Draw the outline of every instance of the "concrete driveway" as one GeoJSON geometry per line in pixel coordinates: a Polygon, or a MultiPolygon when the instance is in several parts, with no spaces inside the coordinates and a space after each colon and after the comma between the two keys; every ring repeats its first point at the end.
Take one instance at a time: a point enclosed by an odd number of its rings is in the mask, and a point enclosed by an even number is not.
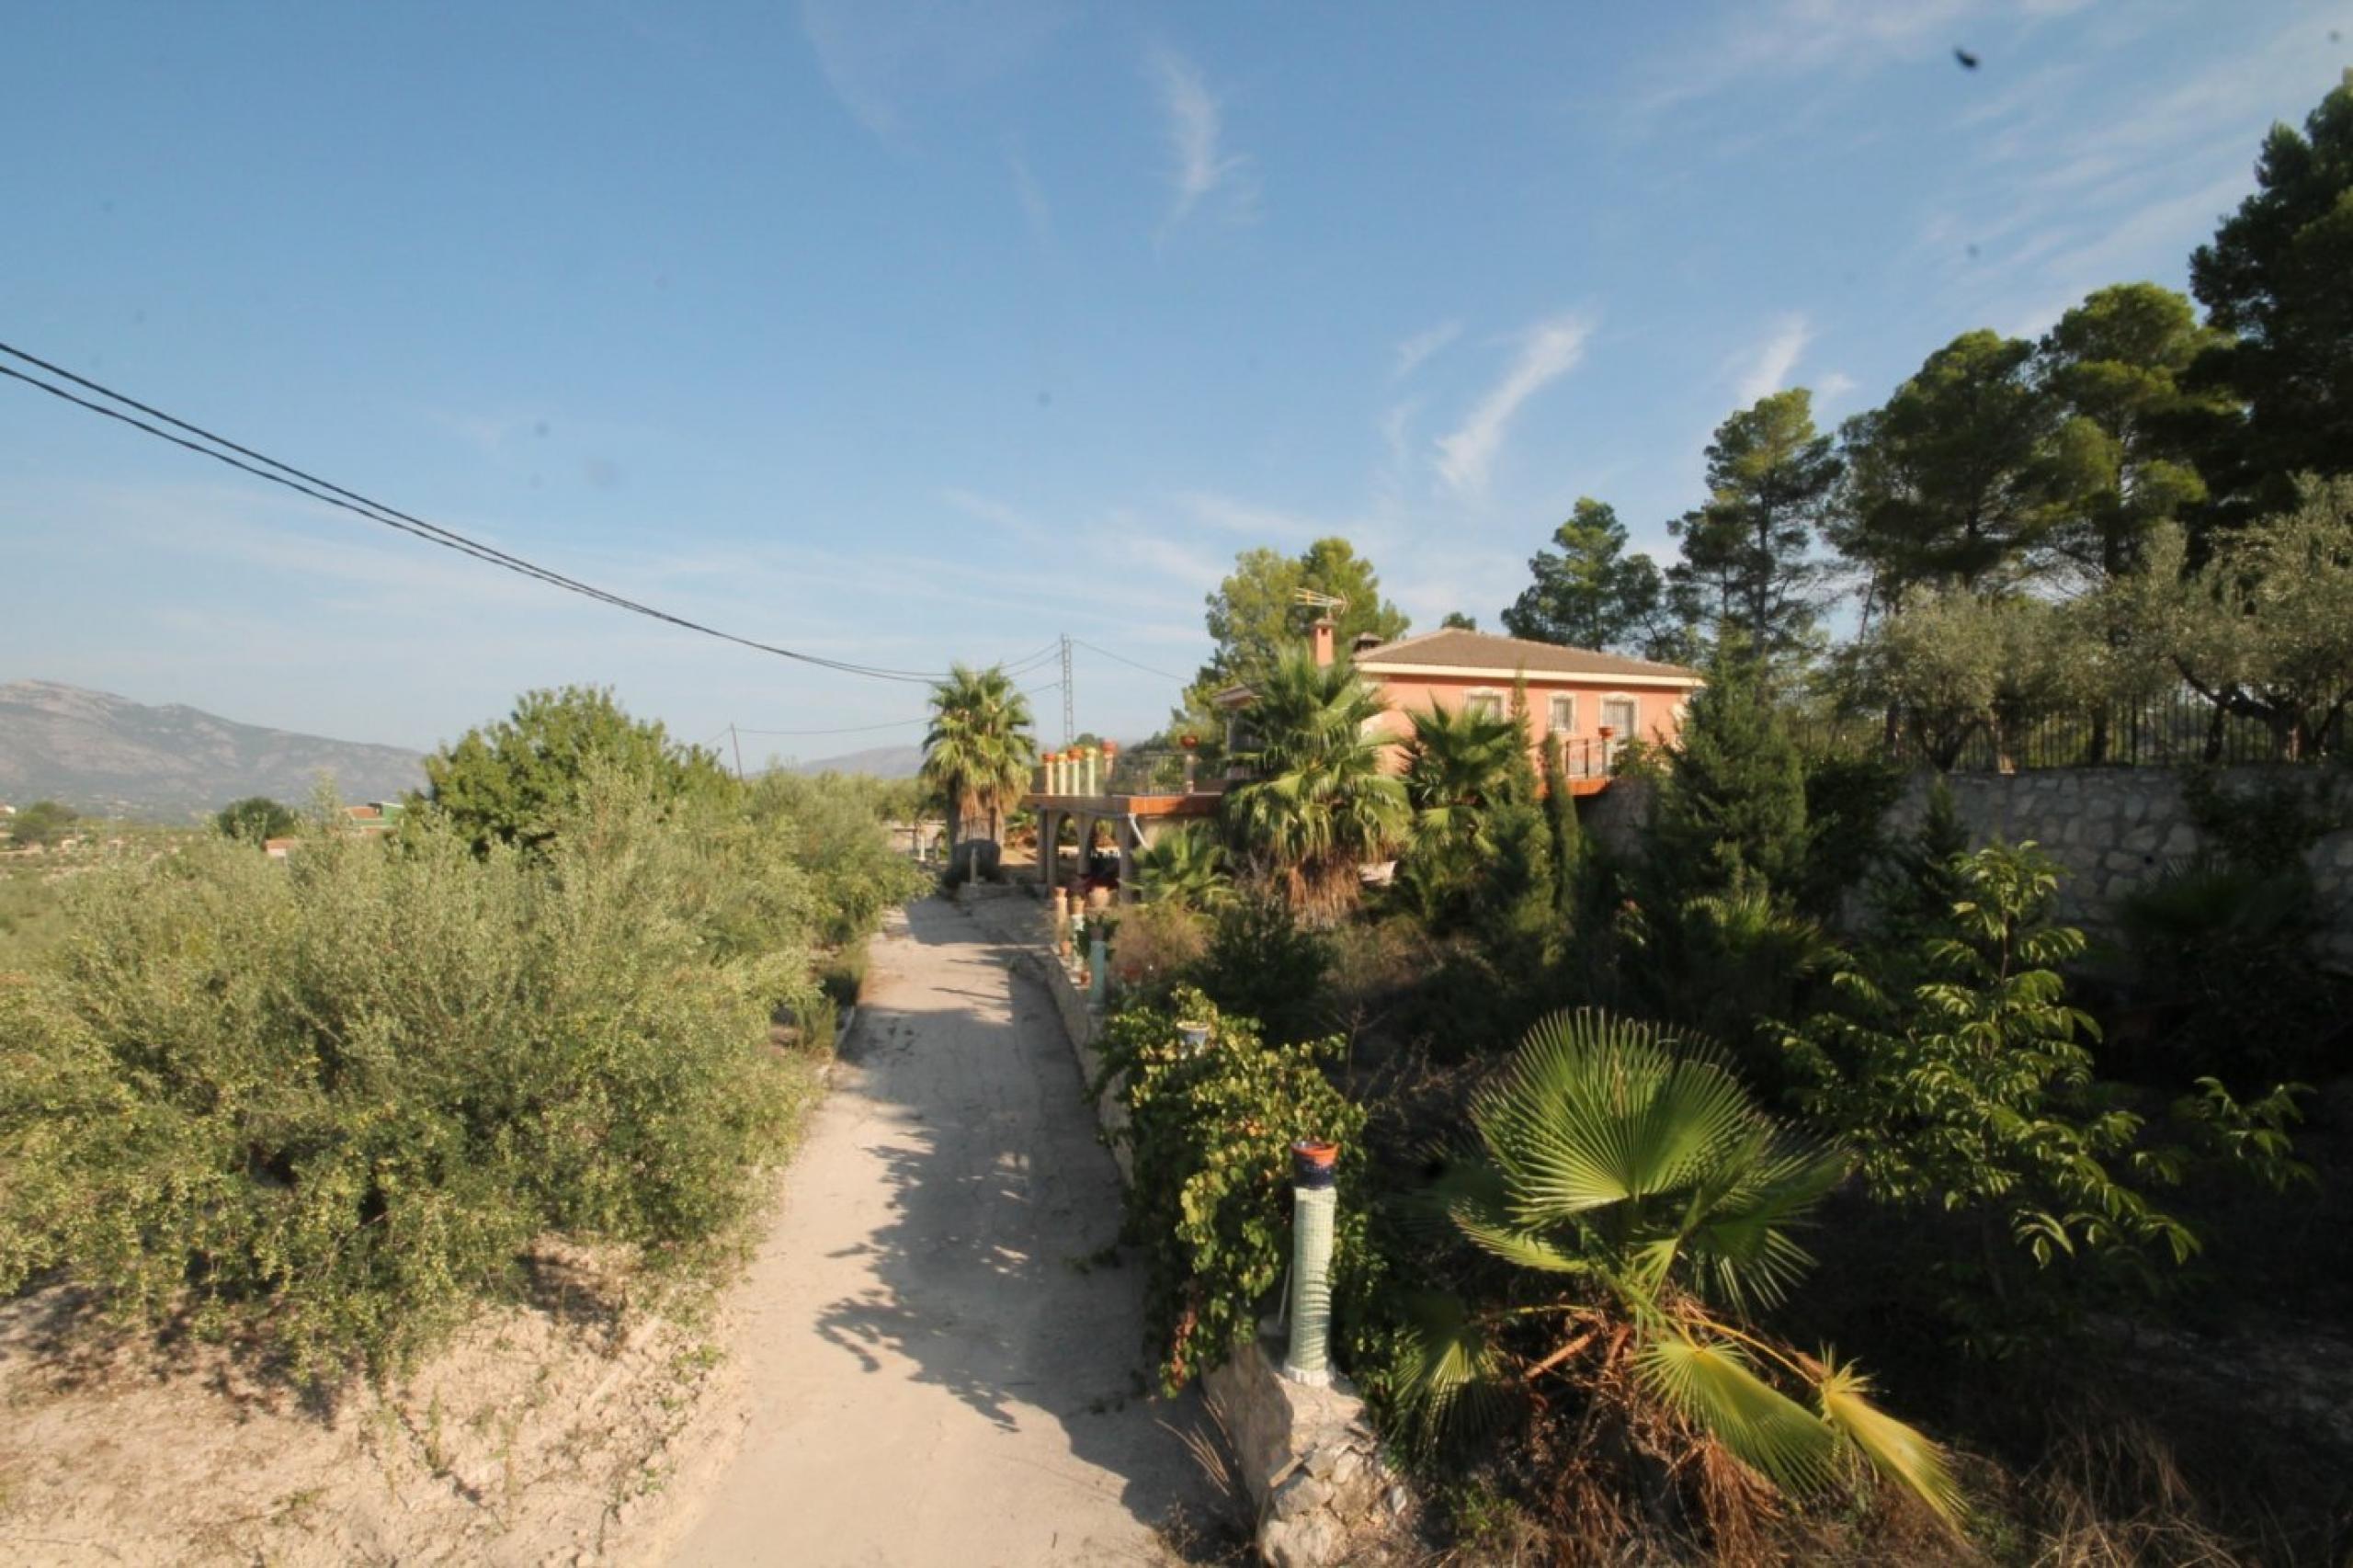
{"type": "Polygon", "coordinates": [[[1158,1529],[1180,1506],[1196,1522],[1222,1517],[1223,1506],[1177,1432],[1206,1425],[1195,1403],[1148,1399],[1139,1268],[1091,1266],[1120,1228],[1118,1178],[1082,1099],[1077,1070],[1046,999],[970,915],[927,899],[874,945],[875,974],[848,1057],[790,1174],[787,1200],[747,1282],[750,1322],[735,1350],[745,1360],[749,1401],[743,1449],[672,1561],[688,1568],[770,1564],[998,1565],[1170,1562],[1158,1529]]]}

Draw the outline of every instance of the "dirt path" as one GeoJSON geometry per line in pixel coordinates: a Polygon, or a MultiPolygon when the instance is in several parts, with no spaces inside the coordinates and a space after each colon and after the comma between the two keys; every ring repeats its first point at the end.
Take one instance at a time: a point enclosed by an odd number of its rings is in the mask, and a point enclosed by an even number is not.
{"type": "Polygon", "coordinates": [[[682,1568],[759,1563],[1009,1565],[1165,1561],[1155,1528],[1179,1506],[1204,1518],[1219,1506],[1175,1428],[1199,1424],[1193,1408],[1145,1399],[1138,1271],[1086,1265],[1118,1232],[1118,1179],[1081,1098],[1076,1069],[1043,994],[1008,971],[1006,952],[968,915],[936,899],[920,903],[874,949],[877,972],[851,1052],[790,1175],[786,1205],[748,1280],[738,1354],[744,1360],[746,1426],[741,1451],[672,1560],[682,1568]]]}

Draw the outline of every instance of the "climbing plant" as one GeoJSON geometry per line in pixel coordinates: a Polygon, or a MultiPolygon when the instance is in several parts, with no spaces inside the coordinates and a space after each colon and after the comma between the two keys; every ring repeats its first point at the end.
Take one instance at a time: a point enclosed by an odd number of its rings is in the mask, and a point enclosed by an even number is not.
{"type": "Polygon", "coordinates": [[[1284,1275],[1290,1240],[1290,1143],[1300,1139],[1327,1139],[1341,1145],[1337,1175],[1340,1219],[1335,1243],[1334,1278],[1343,1294],[1366,1277],[1364,1113],[1336,1088],[1324,1071],[1344,1047],[1338,1037],[1279,1047],[1264,1045],[1254,1021],[1221,1012],[1197,989],[1179,987],[1165,1009],[1136,1006],[1113,1017],[1107,1032],[1103,1085],[1117,1084],[1131,1118],[1114,1137],[1132,1156],[1125,1239],[1142,1253],[1147,1267],[1148,1333],[1169,1393],[1227,1359],[1254,1325],[1284,1275]],[[1179,1023],[1206,1025],[1206,1043],[1188,1045],[1179,1023]]]}

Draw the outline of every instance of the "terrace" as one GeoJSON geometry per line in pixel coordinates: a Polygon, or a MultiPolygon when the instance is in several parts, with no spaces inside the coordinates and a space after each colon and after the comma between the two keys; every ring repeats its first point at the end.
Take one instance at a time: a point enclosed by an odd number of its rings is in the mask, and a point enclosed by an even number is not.
{"type": "Polygon", "coordinates": [[[1097,746],[1079,746],[1047,754],[1035,767],[1026,803],[1039,814],[1040,880],[1048,890],[1085,882],[1094,854],[1116,855],[1118,887],[1131,888],[1134,854],[1164,833],[1213,816],[1228,779],[1200,778],[1203,769],[1190,748],[1140,748],[1130,753],[1108,741],[1097,746]],[[1075,868],[1063,866],[1065,829],[1077,852],[1075,868]],[[1108,841],[1097,850],[1098,835],[1108,841]]]}

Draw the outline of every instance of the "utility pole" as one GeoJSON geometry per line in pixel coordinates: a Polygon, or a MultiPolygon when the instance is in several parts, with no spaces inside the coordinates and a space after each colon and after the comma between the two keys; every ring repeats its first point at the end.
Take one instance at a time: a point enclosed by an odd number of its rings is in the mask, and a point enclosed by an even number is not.
{"type": "Polygon", "coordinates": [[[740,742],[734,722],[731,722],[729,728],[729,733],[733,752],[735,771],[740,784],[745,779],[741,757],[740,742]]]}
{"type": "Polygon", "coordinates": [[[1073,675],[1072,641],[1067,632],[1060,635],[1062,703],[1063,710],[1063,745],[1068,748],[1074,741],[1074,695],[1073,675]]]}

